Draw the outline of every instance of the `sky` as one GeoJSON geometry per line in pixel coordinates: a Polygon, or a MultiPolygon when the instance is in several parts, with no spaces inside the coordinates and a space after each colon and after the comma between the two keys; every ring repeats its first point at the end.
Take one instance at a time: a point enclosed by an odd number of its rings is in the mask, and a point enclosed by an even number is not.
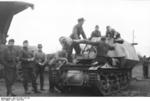
{"type": "Polygon", "coordinates": [[[138,54],[150,56],[150,36],[150,1],[146,0],[19,0],[22,1],[29,2],[34,4],[35,8],[34,10],[28,9],[14,16],[13,20],[8,33],[9,35],[8,39],[13,38],[15,39],[17,45],[22,45],[23,40],[29,40],[30,45],[37,45],[38,43],[42,43],[44,47],[43,48],[46,53],[52,53],[58,51],[56,50],[61,50],[61,46],[58,40],[60,36],[69,36],[72,32],[73,26],[77,23],[77,19],[81,17],[84,17],[86,21],[85,22],[83,26],[83,28],[87,36],[89,37],[91,33],[94,29],[95,25],[99,25],[102,35],[105,35],[106,27],[108,25],[109,25],[121,33],[121,37],[125,40],[129,42],[132,42],[133,38],[133,30],[134,32],[134,41],[138,43],[139,44],[135,47],[138,54]]]}

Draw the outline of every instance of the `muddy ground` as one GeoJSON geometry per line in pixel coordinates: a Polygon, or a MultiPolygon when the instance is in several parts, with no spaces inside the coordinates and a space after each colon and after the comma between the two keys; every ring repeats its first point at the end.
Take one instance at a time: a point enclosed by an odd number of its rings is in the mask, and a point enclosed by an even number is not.
{"type": "MultiPolygon", "coordinates": [[[[78,88],[73,90],[71,93],[67,93],[63,94],[59,92],[51,93],[48,92],[49,85],[48,82],[48,78],[46,78],[45,83],[45,91],[43,91],[39,94],[36,94],[32,93],[29,95],[25,95],[24,92],[23,87],[21,82],[16,82],[13,88],[14,93],[18,96],[98,96],[95,94],[90,92],[89,90],[85,89],[78,88]]],[[[126,89],[120,92],[116,93],[115,93],[112,95],[110,96],[150,96],[150,79],[139,80],[135,80],[135,79],[131,81],[129,87],[126,89]]],[[[0,96],[6,96],[6,91],[5,84],[3,79],[1,79],[0,82],[0,96]]]]}

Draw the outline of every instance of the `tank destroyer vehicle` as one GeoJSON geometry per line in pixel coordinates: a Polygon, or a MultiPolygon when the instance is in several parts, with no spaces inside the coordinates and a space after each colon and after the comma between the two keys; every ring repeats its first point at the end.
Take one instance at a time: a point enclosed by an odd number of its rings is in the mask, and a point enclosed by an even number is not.
{"type": "MultiPolygon", "coordinates": [[[[73,87],[87,87],[92,89],[93,91],[98,92],[98,94],[106,96],[106,95],[110,95],[112,94],[120,91],[127,88],[129,85],[131,79],[132,69],[138,62],[138,59],[132,58],[124,59],[124,65],[119,64],[111,65],[110,65],[108,61],[113,59],[110,57],[103,57],[103,59],[100,57],[95,57],[90,58],[89,53],[85,55],[84,51],[82,55],[83,56],[74,59],[74,62],[70,63],[66,63],[68,62],[62,60],[58,61],[57,62],[55,68],[52,68],[51,72],[50,81],[51,79],[51,84],[58,88],[61,92],[67,92],[73,87]]],[[[134,50],[133,46],[131,44],[129,49],[134,50]]],[[[96,54],[96,50],[93,51],[96,54]]],[[[137,54],[135,53],[134,53],[135,55],[137,54]]],[[[97,56],[96,55],[92,55],[95,56],[97,56]]]]}

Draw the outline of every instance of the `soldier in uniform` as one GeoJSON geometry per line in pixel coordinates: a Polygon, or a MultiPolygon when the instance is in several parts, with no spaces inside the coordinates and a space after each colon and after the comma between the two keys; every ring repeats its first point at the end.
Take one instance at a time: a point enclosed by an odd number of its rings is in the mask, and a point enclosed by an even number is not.
{"type": "Polygon", "coordinates": [[[62,50],[63,51],[58,51],[58,52],[50,56],[49,59],[48,63],[49,69],[49,92],[53,92],[52,93],[56,91],[57,92],[59,92],[59,90],[55,88],[54,83],[53,85],[53,80],[51,79],[52,75],[52,71],[53,69],[58,67],[58,65],[60,65],[58,61],[61,60],[66,61],[64,62],[68,62],[68,60],[66,58],[66,51],[62,50]]]}
{"type": "Polygon", "coordinates": [[[94,37],[101,37],[101,32],[99,30],[99,26],[97,25],[96,24],[95,29],[91,34],[90,40],[91,39],[94,37]]]}
{"type": "Polygon", "coordinates": [[[8,47],[7,45],[6,48],[3,50],[2,55],[2,64],[4,65],[4,69],[5,79],[7,91],[7,96],[15,96],[15,95],[12,91],[12,85],[14,84],[16,77],[16,67],[18,59],[18,55],[19,57],[18,53],[14,47],[14,39],[10,39],[8,43],[8,47]]]}
{"type": "Polygon", "coordinates": [[[49,54],[47,57],[47,63],[48,61],[47,65],[49,68],[49,92],[54,91],[54,85],[50,82],[52,82],[51,77],[52,73],[51,69],[52,70],[53,67],[54,69],[54,64],[52,62],[54,61],[55,55],[56,54],[49,54]]]}
{"type": "Polygon", "coordinates": [[[111,38],[115,37],[114,36],[114,32],[116,31],[109,26],[106,26],[106,37],[111,38]]]}
{"type": "Polygon", "coordinates": [[[121,38],[121,36],[119,32],[118,32],[114,29],[109,26],[106,26],[106,37],[108,38],[112,38],[116,40],[121,38]]]}
{"type": "Polygon", "coordinates": [[[72,47],[74,43],[74,41],[69,37],[63,37],[63,36],[59,38],[59,41],[62,46],[62,50],[66,52],[66,56],[69,62],[72,62],[72,47]]]}
{"type": "Polygon", "coordinates": [[[106,43],[106,39],[107,38],[103,37],[102,36],[101,41],[93,42],[89,40],[82,40],[75,42],[79,44],[80,43],[90,44],[94,46],[96,46],[97,51],[97,55],[96,58],[98,58],[99,62],[103,63],[104,64],[105,64],[107,60],[111,65],[112,63],[111,57],[110,59],[107,54],[109,50],[114,50],[114,47],[109,45],[109,44],[106,43]]]}
{"type": "MultiPolygon", "coordinates": [[[[87,38],[82,27],[84,23],[85,19],[84,21],[84,18],[79,18],[78,20],[78,24],[74,26],[72,34],[71,33],[70,38],[74,40],[74,39],[77,40],[82,38],[80,36],[81,34],[84,39],[88,39],[87,38]]],[[[76,55],[80,55],[81,50],[79,44],[74,43],[72,46],[72,49],[71,50],[74,48],[76,53],[76,55]]],[[[70,50],[70,56],[72,54],[72,50],[71,52],[70,50]]]]}
{"type": "Polygon", "coordinates": [[[31,80],[32,84],[33,90],[35,93],[39,93],[39,91],[37,89],[36,79],[35,74],[34,67],[33,63],[34,65],[34,56],[33,52],[28,49],[28,42],[26,39],[23,43],[23,49],[21,53],[20,59],[22,62],[23,77],[23,85],[25,92],[25,94],[30,94],[29,90],[28,89],[28,84],[31,80]]]}
{"type": "Polygon", "coordinates": [[[40,90],[44,90],[43,85],[44,87],[44,70],[46,62],[47,58],[46,60],[46,55],[45,54],[42,50],[42,44],[38,44],[37,48],[38,46],[38,50],[39,51],[35,52],[34,56],[36,64],[36,80],[39,75],[40,75],[40,90]]]}
{"type": "Polygon", "coordinates": [[[148,61],[145,55],[143,58],[143,75],[146,80],[148,77],[148,61]]]}

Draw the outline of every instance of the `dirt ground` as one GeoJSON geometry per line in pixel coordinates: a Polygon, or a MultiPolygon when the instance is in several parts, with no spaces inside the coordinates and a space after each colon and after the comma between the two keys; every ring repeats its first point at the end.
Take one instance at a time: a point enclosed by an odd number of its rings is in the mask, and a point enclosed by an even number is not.
{"type": "MultiPolygon", "coordinates": [[[[48,90],[49,89],[48,78],[46,78],[45,83],[45,87],[44,85],[45,91],[43,91],[39,94],[36,94],[32,93],[29,95],[25,95],[24,92],[23,87],[21,82],[19,82],[15,83],[14,87],[13,88],[13,92],[18,96],[97,96],[93,93],[92,93],[86,89],[83,89],[79,88],[72,91],[71,93],[67,94],[68,93],[64,94],[58,92],[54,93],[49,93],[48,90]]],[[[145,79],[143,80],[132,80],[128,88],[120,92],[116,93],[110,96],[150,96],[150,79],[145,79]]],[[[0,82],[0,96],[6,96],[6,91],[5,84],[3,79],[1,79],[0,82]]]]}

